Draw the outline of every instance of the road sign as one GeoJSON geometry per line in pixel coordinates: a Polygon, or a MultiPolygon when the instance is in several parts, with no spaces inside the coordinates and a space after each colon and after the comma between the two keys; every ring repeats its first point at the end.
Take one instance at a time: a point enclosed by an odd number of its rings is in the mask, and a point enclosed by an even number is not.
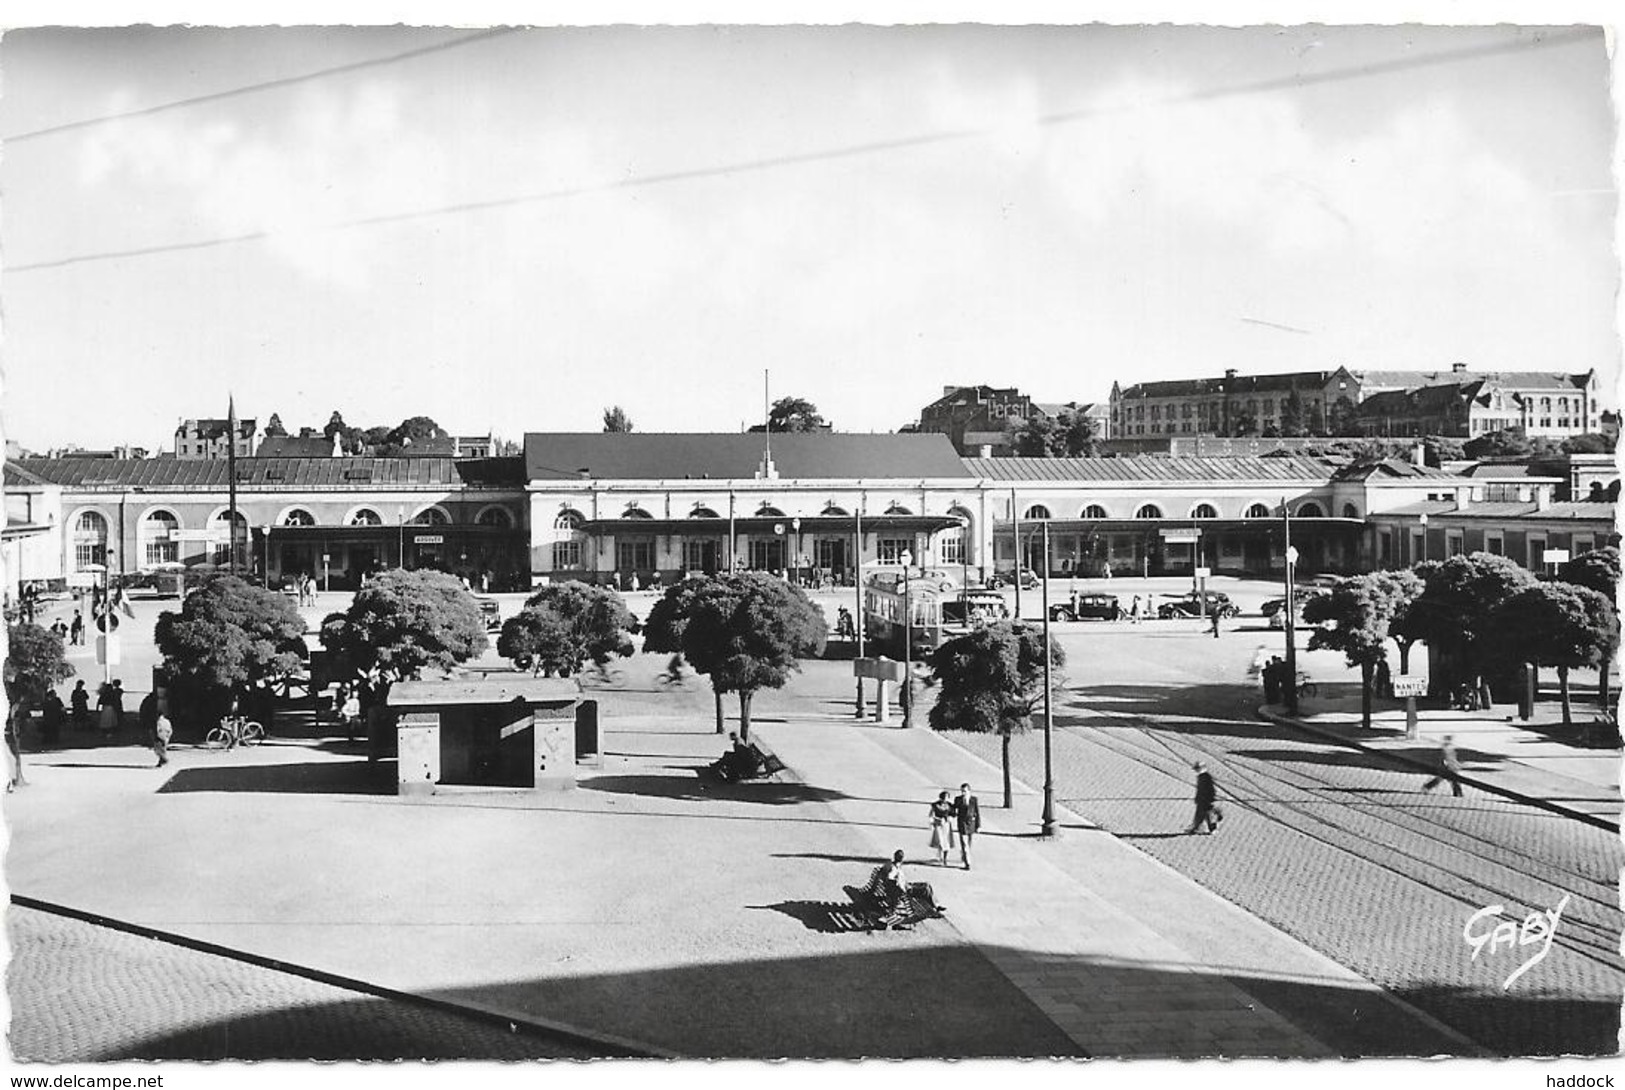
{"type": "Polygon", "coordinates": [[[860,658],[854,660],[854,675],[860,678],[871,678],[887,681],[902,681],[904,663],[887,659],[860,658]]]}
{"type": "Polygon", "coordinates": [[[96,636],[96,660],[98,665],[116,666],[121,664],[121,641],[115,630],[112,634],[96,636]]]}
{"type": "Polygon", "coordinates": [[[1570,559],[1570,555],[1569,550],[1548,548],[1543,551],[1543,563],[1548,564],[1556,564],[1567,563],[1570,559]]]}
{"type": "Polygon", "coordinates": [[[1211,577],[1211,569],[1208,567],[1197,567],[1195,570],[1195,577],[1199,579],[1206,579],[1211,577]]]}
{"type": "Polygon", "coordinates": [[[1201,532],[1199,528],[1166,528],[1159,531],[1160,536],[1165,542],[1174,543],[1195,543],[1199,538],[1201,532]]]}
{"type": "Polygon", "coordinates": [[[1286,559],[1289,564],[1296,564],[1299,557],[1299,550],[1294,546],[1289,546],[1286,550],[1286,559]]]}
{"type": "Polygon", "coordinates": [[[1429,685],[1429,678],[1424,675],[1399,675],[1391,678],[1393,698],[1405,698],[1426,696],[1429,685]]]}

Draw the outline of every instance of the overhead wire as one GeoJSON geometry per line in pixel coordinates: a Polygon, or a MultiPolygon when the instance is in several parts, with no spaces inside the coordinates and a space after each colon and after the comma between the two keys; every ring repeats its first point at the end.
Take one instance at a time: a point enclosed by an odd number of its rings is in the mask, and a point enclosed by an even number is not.
{"type": "MultiPolygon", "coordinates": [[[[301,225],[301,231],[329,232],[500,209],[701,179],[759,172],[818,162],[827,162],[985,137],[993,129],[981,126],[956,128],[832,148],[654,173],[611,181],[352,218],[328,223],[301,225]]],[[[1033,126],[1055,126],[1155,107],[1160,108],[1387,75],[1400,71],[1467,62],[1492,56],[1567,45],[1597,37],[1590,27],[1537,36],[1532,40],[1495,44],[1376,63],[1323,73],[1274,78],[1180,94],[1131,105],[1096,106],[1042,114],[1031,120],[1033,126]]],[[[81,264],[207,249],[269,239],[280,231],[256,230],[237,234],[120,250],[107,250],[9,266],[6,271],[14,274],[66,267],[81,264]]],[[[509,28],[430,47],[446,48],[522,28],[509,28]]],[[[112,116],[73,124],[85,125],[118,119],[112,116]]],[[[261,90],[278,82],[241,89],[261,90]]],[[[289,80],[318,78],[315,73],[289,80]]]]}

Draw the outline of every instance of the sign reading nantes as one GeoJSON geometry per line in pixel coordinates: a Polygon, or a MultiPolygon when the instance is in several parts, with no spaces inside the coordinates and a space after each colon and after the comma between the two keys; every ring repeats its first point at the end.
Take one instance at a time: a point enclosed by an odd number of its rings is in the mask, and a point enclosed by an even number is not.
{"type": "Polygon", "coordinates": [[[414,535],[413,540],[414,544],[443,544],[445,539],[443,535],[414,535]]]}

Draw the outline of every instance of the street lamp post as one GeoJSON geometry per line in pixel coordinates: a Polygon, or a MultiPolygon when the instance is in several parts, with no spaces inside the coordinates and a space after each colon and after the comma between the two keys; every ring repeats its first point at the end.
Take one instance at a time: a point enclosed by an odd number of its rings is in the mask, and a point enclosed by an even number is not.
{"type": "Polygon", "coordinates": [[[1049,526],[1046,520],[1042,526],[1043,571],[1041,585],[1043,677],[1044,681],[1043,708],[1044,764],[1043,807],[1041,818],[1041,836],[1048,838],[1056,835],[1051,741],[1053,724],[1051,691],[1052,684],[1049,625],[1049,526]]]}
{"type": "Polygon", "coordinates": [[[1294,568],[1298,551],[1291,545],[1290,530],[1290,511],[1284,496],[1282,505],[1285,546],[1285,572],[1284,621],[1286,659],[1285,664],[1285,704],[1288,715],[1296,716],[1298,712],[1298,693],[1295,638],[1294,568]]]}
{"type": "Polygon", "coordinates": [[[904,673],[901,699],[903,714],[903,728],[912,727],[913,681],[911,661],[911,641],[913,622],[911,607],[911,568],[913,557],[911,551],[905,550],[900,557],[903,568],[904,608],[903,612],[904,632],[904,673]]]}
{"type": "MultiPolygon", "coordinates": [[[[855,588],[854,619],[854,632],[856,640],[856,659],[864,658],[864,636],[863,587],[862,566],[863,560],[861,520],[861,504],[855,514],[854,584],[855,588]]],[[[856,717],[861,720],[864,714],[863,676],[856,675],[856,717]]]]}

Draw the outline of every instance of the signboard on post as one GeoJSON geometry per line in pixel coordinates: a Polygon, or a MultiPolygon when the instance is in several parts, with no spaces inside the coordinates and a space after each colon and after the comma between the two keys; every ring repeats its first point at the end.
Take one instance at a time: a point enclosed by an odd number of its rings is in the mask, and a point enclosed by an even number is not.
{"type": "Polygon", "coordinates": [[[1429,678],[1424,675],[1400,675],[1391,677],[1392,695],[1397,699],[1421,697],[1426,695],[1429,687],[1429,678]]]}
{"type": "Polygon", "coordinates": [[[443,535],[413,535],[413,544],[443,544],[445,539],[443,535]]]}
{"type": "Polygon", "coordinates": [[[1543,551],[1543,563],[1550,565],[1567,563],[1570,559],[1570,552],[1566,549],[1560,549],[1548,548],[1543,551]]]}
{"type": "Polygon", "coordinates": [[[1207,567],[1197,567],[1195,570],[1195,578],[1205,580],[1211,576],[1211,568],[1207,567]]]}
{"type": "Polygon", "coordinates": [[[1199,540],[1201,532],[1199,528],[1164,528],[1159,531],[1160,536],[1166,543],[1193,543],[1199,540]]]}

